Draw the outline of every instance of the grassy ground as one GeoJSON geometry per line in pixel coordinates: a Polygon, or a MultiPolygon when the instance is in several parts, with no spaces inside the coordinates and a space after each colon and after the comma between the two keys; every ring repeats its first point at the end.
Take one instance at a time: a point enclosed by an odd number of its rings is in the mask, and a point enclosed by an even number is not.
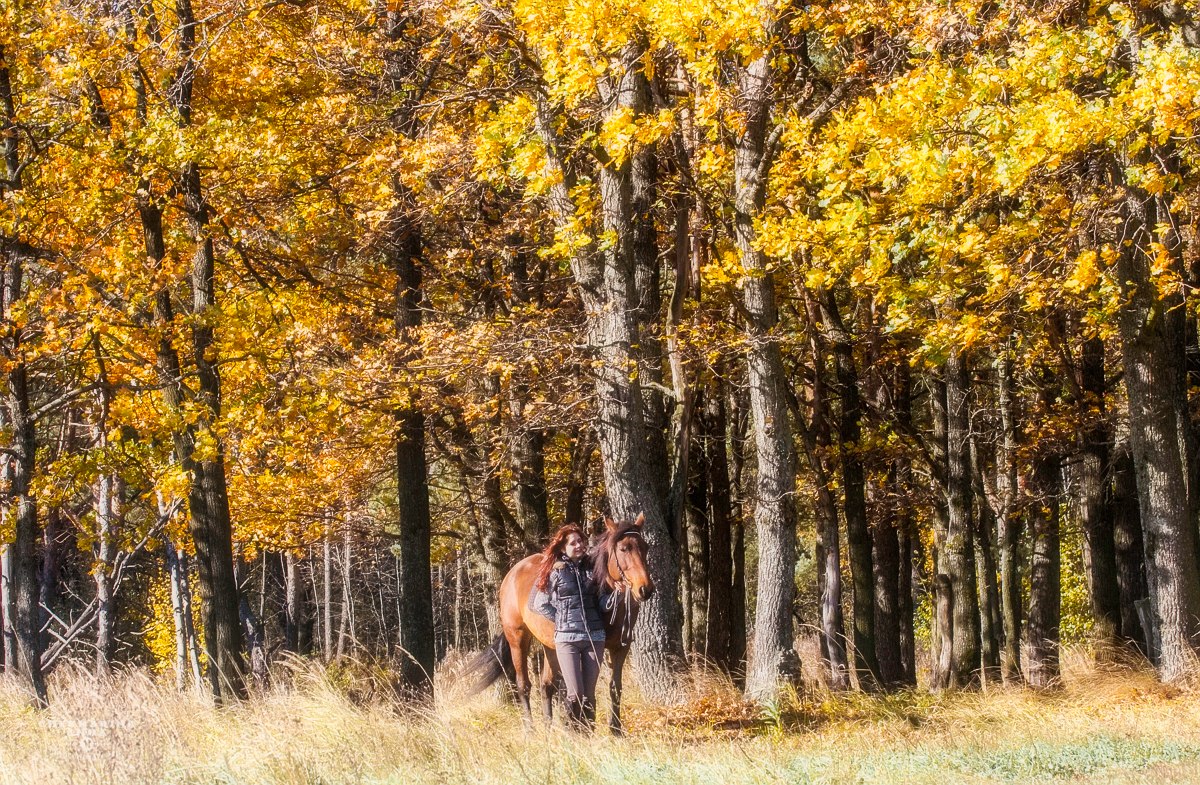
{"type": "Polygon", "coordinates": [[[299,673],[246,705],[216,711],[200,695],[180,694],[136,671],[102,684],[80,674],[58,673],[52,683],[52,707],[43,713],[28,709],[13,685],[0,681],[0,781],[7,783],[329,783],[677,783],[712,785],[748,783],[1009,783],[1063,781],[1090,783],[1190,783],[1200,781],[1200,694],[1163,688],[1145,671],[1103,670],[1076,664],[1061,691],[1042,695],[1019,689],[937,696],[916,692],[880,698],[810,694],[776,710],[760,710],[742,703],[730,686],[702,678],[686,706],[661,710],[630,695],[627,739],[574,736],[557,727],[524,731],[518,713],[489,694],[464,703],[447,687],[442,705],[427,715],[402,714],[384,703],[362,699],[363,681],[348,674],[299,673]]]}

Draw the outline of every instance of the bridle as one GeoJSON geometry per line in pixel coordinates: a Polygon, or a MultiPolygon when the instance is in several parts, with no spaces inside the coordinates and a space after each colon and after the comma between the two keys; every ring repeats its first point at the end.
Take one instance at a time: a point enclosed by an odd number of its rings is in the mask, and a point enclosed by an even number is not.
{"type": "MultiPolygon", "coordinates": [[[[628,537],[634,537],[645,543],[644,536],[638,531],[631,529],[613,540],[611,548],[611,557],[616,564],[620,576],[620,580],[624,585],[624,605],[627,610],[621,625],[620,644],[624,649],[631,645],[633,637],[633,629],[636,618],[632,596],[632,588],[623,565],[622,565],[617,546],[620,541],[628,537]]],[[[609,625],[615,624],[619,607],[619,603],[613,603],[609,625]]]]}
{"type": "Polygon", "coordinates": [[[638,539],[645,543],[644,537],[639,531],[631,530],[626,532],[614,540],[612,544],[612,557],[618,569],[621,581],[628,585],[627,575],[619,557],[619,552],[617,546],[621,540],[631,537],[638,539]]]}

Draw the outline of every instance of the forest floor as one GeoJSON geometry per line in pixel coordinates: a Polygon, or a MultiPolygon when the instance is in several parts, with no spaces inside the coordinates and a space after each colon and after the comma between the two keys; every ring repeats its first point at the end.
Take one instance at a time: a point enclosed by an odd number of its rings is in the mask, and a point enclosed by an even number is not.
{"type": "Polygon", "coordinates": [[[369,669],[302,670],[276,682],[269,692],[241,705],[217,710],[198,693],[181,693],[137,670],[103,681],[61,669],[51,681],[51,708],[40,712],[29,708],[13,684],[0,680],[0,783],[87,783],[271,783],[340,785],[354,783],[592,783],[734,785],[745,783],[1008,783],[1064,781],[1080,783],[1200,783],[1200,692],[1163,687],[1145,670],[1075,664],[1068,669],[1063,689],[1045,693],[1022,689],[935,695],[913,691],[885,697],[828,694],[815,689],[774,711],[746,705],[732,687],[713,678],[697,678],[691,699],[679,708],[656,708],[627,690],[627,738],[615,739],[603,731],[586,739],[537,721],[533,731],[524,730],[518,712],[491,693],[464,701],[447,685],[437,709],[425,715],[402,712],[378,698],[369,669]]]}

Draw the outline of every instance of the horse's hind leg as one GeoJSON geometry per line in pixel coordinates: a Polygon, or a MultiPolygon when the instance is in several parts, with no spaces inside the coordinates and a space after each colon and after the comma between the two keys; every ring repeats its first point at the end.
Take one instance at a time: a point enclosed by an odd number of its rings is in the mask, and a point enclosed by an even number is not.
{"type": "Polygon", "coordinates": [[[544,648],[544,663],[541,678],[543,713],[547,726],[551,725],[553,713],[553,703],[557,687],[557,682],[559,675],[559,666],[554,651],[548,648],[544,648]]]}
{"type": "Polygon", "coordinates": [[[527,657],[530,641],[530,636],[526,631],[522,630],[514,632],[507,629],[505,633],[510,645],[516,684],[516,689],[523,714],[523,718],[527,727],[532,727],[532,717],[530,703],[530,696],[531,682],[529,677],[527,657]]]}

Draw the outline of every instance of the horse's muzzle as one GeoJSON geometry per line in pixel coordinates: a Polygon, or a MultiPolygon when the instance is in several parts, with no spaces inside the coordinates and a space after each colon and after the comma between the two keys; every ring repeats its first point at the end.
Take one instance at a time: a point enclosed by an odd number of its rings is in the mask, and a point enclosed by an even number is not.
{"type": "Polygon", "coordinates": [[[639,602],[644,602],[650,599],[654,593],[654,587],[648,584],[640,587],[637,592],[639,602]]]}

